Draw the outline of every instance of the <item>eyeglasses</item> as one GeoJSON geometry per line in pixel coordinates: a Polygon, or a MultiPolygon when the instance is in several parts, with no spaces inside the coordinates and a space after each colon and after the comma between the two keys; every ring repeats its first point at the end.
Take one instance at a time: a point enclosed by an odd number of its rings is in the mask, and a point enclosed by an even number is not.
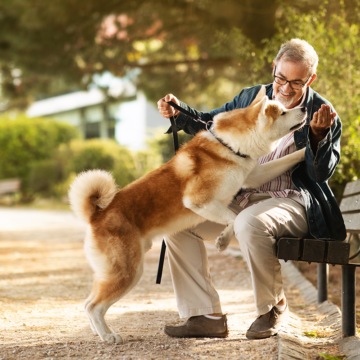
{"type": "Polygon", "coordinates": [[[307,83],[310,79],[312,75],[309,76],[305,83],[303,83],[297,80],[289,81],[281,77],[275,75],[276,71],[276,67],[275,65],[274,72],[274,79],[277,84],[281,85],[285,85],[289,82],[289,86],[294,90],[299,90],[305,87],[307,83]]]}

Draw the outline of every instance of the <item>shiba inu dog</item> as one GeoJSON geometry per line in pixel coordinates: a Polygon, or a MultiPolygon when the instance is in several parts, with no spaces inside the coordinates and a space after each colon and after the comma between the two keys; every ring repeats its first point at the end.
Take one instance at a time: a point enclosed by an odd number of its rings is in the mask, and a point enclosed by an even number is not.
{"type": "Polygon", "coordinates": [[[123,343],[120,334],[115,333],[107,326],[104,317],[109,307],[131,290],[142,277],[144,253],[151,248],[153,239],[162,235],[178,232],[196,225],[206,220],[210,220],[224,225],[224,230],[215,241],[219,252],[227,247],[233,232],[233,224],[236,216],[227,206],[241,187],[250,187],[255,188],[281,174],[304,159],[305,148],[279,159],[263,165],[258,164],[257,159],[273,151],[279,139],[303,126],[306,118],[304,110],[298,108],[287,110],[279,103],[268,99],[263,86],[257,96],[249,107],[215,115],[211,131],[201,131],[188,143],[184,145],[170,161],[120,190],[118,189],[110,173],[100,170],[94,170],[81,173],[73,182],[69,192],[70,202],[74,213],[90,225],[85,241],[85,249],[86,255],[94,271],[94,283],[92,291],[85,303],[85,309],[93,332],[109,343],[123,343]]]}

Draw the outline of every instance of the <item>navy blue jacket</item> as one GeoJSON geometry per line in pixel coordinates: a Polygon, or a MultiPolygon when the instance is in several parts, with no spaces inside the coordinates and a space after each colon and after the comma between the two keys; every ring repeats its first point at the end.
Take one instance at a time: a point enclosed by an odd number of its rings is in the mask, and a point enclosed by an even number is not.
{"type": "MultiPolygon", "coordinates": [[[[295,166],[291,174],[292,180],[304,199],[310,233],[314,238],[343,241],[347,235],[342,215],[328,182],[340,160],[340,141],[342,125],[338,115],[324,139],[319,142],[315,155],[311,148],[309,135],[310,129],[310,122],[315,112],[319,110],[322,104],[331,105],[332,112],[336,111],[330,103],[309,87],[305,104],[308,116],[305,126],[294,132],[294,139],[297,150],[306,147],[305,161],[295,166]]],[[[212,110],[208,113],[200,112],[183,103],[180,106],[205,121],[211,121],[215,114],[249,106],[259,92],[261,84],[253,87],[243,89],[232,101],[225,104],[220,108],[212,110]]],[[[177,128],[195,136],[198,131],[205,129],[205,125],[181,113],[176,118],[177,128]]],[[[273,87],[270,83],[266,88],[266,94],[271,100],[273,96],[273,87]]]]}

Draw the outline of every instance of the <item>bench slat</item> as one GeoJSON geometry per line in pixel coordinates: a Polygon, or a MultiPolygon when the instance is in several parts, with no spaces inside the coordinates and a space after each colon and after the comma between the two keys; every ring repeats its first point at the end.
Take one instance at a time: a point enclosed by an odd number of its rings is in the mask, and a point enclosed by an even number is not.
{"type": "Polygon", "coordinates": [[[340,207],[341,212],[344,213],[358,211],[360,212],[360,194],[358,195],[356,195],[344,198],[341,200],[340,207]]]}
{"type": "Polygon", "coordinates": [[[356,181],[347,183],[345,187],[343,195],[344,197],[347,196],[355,194],[360,193],[360,180],[358,180],[356,181]]]}
{"type": "Polygon", "coordinates": [[[344,214],[343,216],[347,232],[358,233],[360,232],[360,214],[356,213],[357,214],[344,214]]]}
{"type": "Polygon", "coordinates": [[[18,191],[20,188],[21,180],[17,178],[12,179],[0,180],[0,194],[4,194],[11,193],[18,191]]]}

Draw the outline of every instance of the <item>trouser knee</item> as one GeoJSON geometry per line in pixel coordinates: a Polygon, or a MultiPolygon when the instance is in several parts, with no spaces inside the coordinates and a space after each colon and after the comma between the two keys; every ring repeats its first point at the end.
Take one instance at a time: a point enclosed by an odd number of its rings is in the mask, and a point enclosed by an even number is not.
{"type": "Polygon", "coordinates": [[[268,229],[261,219],[256,216],[252,214],[248,211],[244,210],[243,212],[239,214],[235,220],[234,225],[234,232],[237,239],[241,248],[243,247],[250,248],[259,246],[259,241],[271,242],[271,235],[268,229]]]}

